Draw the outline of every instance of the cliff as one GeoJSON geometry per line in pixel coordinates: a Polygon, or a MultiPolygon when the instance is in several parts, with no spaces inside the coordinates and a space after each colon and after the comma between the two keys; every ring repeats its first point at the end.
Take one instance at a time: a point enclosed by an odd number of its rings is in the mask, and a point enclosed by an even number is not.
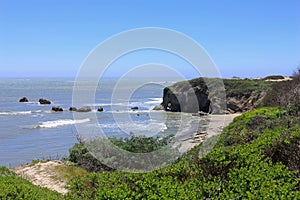
{"type": "Polygon", "coordinates": [[[208,113],[225,113],[223,112],[232,113],[243,112],[251,110],[260,106],[272,83],[261,79],[219,79],[197,78],[187,81],[179,82],[165,88],[163,92],[163,101],[161,106],[164,110],[174,112],[183,112],[196,113],[200,111],[208,113]]]}

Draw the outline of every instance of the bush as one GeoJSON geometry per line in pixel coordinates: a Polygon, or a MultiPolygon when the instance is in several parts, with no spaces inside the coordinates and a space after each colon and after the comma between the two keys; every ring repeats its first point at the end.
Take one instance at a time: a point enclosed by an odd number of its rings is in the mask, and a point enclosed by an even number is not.
{"type": "Polygon", "coordinates": [[[299,116],[289,115],[286,109],[272,108],[262,108],[244,114],[234,120],[223,132],[218,143],[213,150],[204,157],[200,156],[202,146],[197,146],[186,154],[175,163],[170,165],[163,169],[141,174],[135,174],[116,171],[110,172],[103,172],[100,174],[92,173],[88,175],[73,179],[71,183],[69,198],[88,199],[96,198],[101,199],[208,199],[261,199],[265,198],[276,199],[300,199],[299,180],[293,167],[299,166],[299,155],[300,123],[299,116]]]}
{"type": "Polygon", "coordinates": [[[55,200],[59,199],[63,199],[63,196],[56,192],[37,186],[34,185],[28,181],[16,175],[15,173],[4,167],[0,167],[0,199],[12,199],[10,200],[25,199],[35,200],[46,199],[51,199],[55,200]]]}
{"type": "Polygon", "coordinates": [[[272,76],[268,76],[264,78],[262,79],[264,80],[278,80],[286,78],[285,77],[281,75],[270,75],[272,76]]]}
{"type": "MultiPolygon", "coordinates": [[[[76,163],[80,166],[84,168],[88,171],[100,172],[105,171],[113,171],[114,169],[109,166],[113,166],[117,164],[122,165],[127,165],[128,163],[121,163],[122,161],[117,159],[114,157],[109,158],[109,160],[106,159],[105,162],[101,162],[92,155],[89,151],[87,147],[95,146],[95,152],[105,152],[106,154],[115,155],[113,152],[106,152],[111,150],[109,148],[105,148],[106,143],[101,140],[103,139],[96,139],[89,141],[84,142],[84,141],[79,139],[79,143],[74,145],[69,151],[70,154],[69,159],[72,162],[76,163]],[[104,163],[114,163],[108,166],[104,163]]],[[[155,151],[161,148],[166,146],[172,135],[167,136],[162,138],[156,137],[158,138],[139,136],[135,136],[133,133],[130,138],[109,138],[110,142],[120,148],[129,152],[140,153],[146,153],[155,151]]],[[[136,164],[138,167],[140,160],[136,160],[135,163],[129,163],[130,165],[136,164]]]]}

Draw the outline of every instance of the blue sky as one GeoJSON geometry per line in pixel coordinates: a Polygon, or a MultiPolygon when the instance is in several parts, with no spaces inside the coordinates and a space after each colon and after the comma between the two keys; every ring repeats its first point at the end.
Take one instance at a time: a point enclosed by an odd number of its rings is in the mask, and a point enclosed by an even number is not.
{"type": "MultiPolygon", "coordinates": [[[[80,66],[90,51],[107,38],[120,32],[135,28],[150,27],[159,27],[171,29],[181,32],[192,38],[202,45],[216,64],[223,77],[239,76],[244,77],[254,77],[275,74],[290,75],[300,64],[300,1],[256,0],[181,1],[171,0],[162,1],[156,0],[122,0],[117,1],[101,0],[96,1],[42,0],[28,0],[24,1],[8,0],[0,0],[0,77],[75,77],[80,66]]],[[[190,77],[196,76],[192,70],[183,70],[184,62],[163,53],[140,52],[116,63],[108,76],[121,76],[119,68],[128,69],[134,65],[151,62],[157,62],[170,65],[190,77]]]]}

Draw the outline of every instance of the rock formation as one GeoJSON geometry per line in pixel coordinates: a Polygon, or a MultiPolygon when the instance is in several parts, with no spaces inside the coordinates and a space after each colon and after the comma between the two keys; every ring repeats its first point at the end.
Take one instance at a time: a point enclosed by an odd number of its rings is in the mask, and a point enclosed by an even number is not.
{"type": "Polygon", "coordinates": [[[63,111],[63,108],[62,108],[58,106],[53,106],[52,109],[52,111],[56,112],[60,112],[63,111]]]}
{"type": "Polygon", "coordinates": [[[218,79],[199,78],[177,83],[163,89],[163,102],[154,108],[155,111],[162,107],[165,111],[178,112],[198,113],[201,112],[218,114],[219,113],[235,113],[248,111],[260,106],[270,85],[262,80],[258,80],[242,79],[238,80],[234,79],[218,79]]]}
{"type": "Polygon", "coordinates": [[[25,97],[24,97],[20,99],[19,102],[29,102],[29,100],[25,97]]]}
{"type": "Polygon", "coordinates": [[[42,104],[51,104],[51,101],[50,101],[46,99],[41,98],[40,100],[39,98],[39,103],[42,104]]]}
{"type": "Polygon", "coordinates": [[[77,108],[77,112],[89,112],[93,110],[88,106],[84,106],[82,107],[78,109],[77,108]]]}
{"type": "Polygon", "coordinates": [[[69,111],[77,111],[77,108],[75,107],[71,107],[70,106],[69,111]]]}
{"type": "Polygon", "coordinates": [[[210,106],[210,101],[208,97],[208,88],[205,83],[203,79],[198,79],[198,81],[191,81],[187,82],[187,81],[177,83],[169,87],[166,87],[163,92],[163,100],[162,105],[164,110],[174,112],[184,112],[195,113],[199,111],[209,112],[210,106]]]}

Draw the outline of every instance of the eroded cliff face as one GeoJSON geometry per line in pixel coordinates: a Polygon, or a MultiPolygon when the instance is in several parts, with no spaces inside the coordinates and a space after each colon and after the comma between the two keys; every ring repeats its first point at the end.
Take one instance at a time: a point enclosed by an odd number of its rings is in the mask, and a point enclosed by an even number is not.
{"type": "Polygon", "coordinates": [[[262,80],[251,80],[247,79],[243,80],[227,79],[222,80],[220,79],[211,79],[197,78],[189,81],[185,81],[177,83],[165,88],[163,92],[163,100],[161,107],[166,111],[196,113],[200,111],[208,113],[235,113],[248,111],[260,106],[262,101],[266,94],[267,89],[269,85],[264,83],[262,80]],[[220,95],[223,91],[224,95],[220,95]]]}
{"type": "Polygon", "coordinates": [[[203,79],[199,79],[198,81],[182,82],[177,83],[171,86],[164,89],[162,107],[163,105],[164,110],[168,111],[177,112],[185,112],[194,113],[200,111],[209,112],[210,107],[210,103],[208,89],[203,79]]]}

